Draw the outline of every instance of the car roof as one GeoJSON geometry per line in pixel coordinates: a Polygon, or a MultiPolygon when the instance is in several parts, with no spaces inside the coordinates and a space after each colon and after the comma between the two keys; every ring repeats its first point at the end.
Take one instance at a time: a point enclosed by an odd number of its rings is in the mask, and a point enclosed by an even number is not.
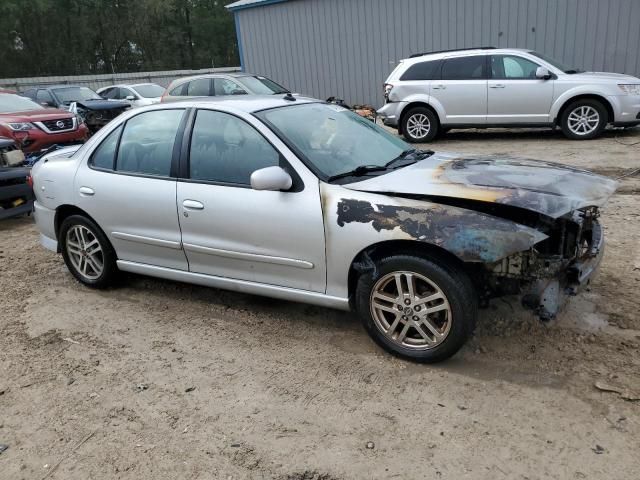
{"type": "Polygon", "coordinates": [[[208,73],[204,74],[185,77],[180,77],[175,79],[171,82],[170,87],[176,84],[203,78],[229,77],[233,78],[254,77],[260,76],[261,75],[245,72],[220,72],[218,73],[208,73]]]}
{"type": "Polygon", "coordinates": [[[91,88],[85,85],[63,84],[56,84],[54,85],[48,85],[33,87],[33,89],[51,89],[70,88],[91,88]]]}
{"type": "Polygon", "coordinates": [[[117,84],[102,86],[100,87],[101,91],[103,89],[110,88],[114,88],[119,87],[117,88],[125,87],[129,88],[142,86],[149,85],[154,85],[161,86],[161,85],[151,82],[142,82],[144,83],[126,84],[117,84]]]}
{"type": "Polygon", "coordinates": [[[528,53],[532,51],[530,49],[512,48],[478,47],[480,48],[476,48],[440,51],[413,55],[408,58],[402,59],[401,62],[408,65],[428,60],[434,60],[453,57],[458,57],[476,55],[489,55],[516,53],[528,53]]]}
{"type": "Polygon", "coordinates": [[[224,107],[228,106],[244,112],[251,113],[267,109],[304,104],[315,103],[325,103],[321,100],[309,97],[282,95],[244,95],[240,96],[206,97],[175,102],[156,104],[152,109],[161,108],[159,109],[181,105],[191,107],[213,107],[217,106],[224,107]],[[285,98],[295,98],[295,100],[289,100],[285,98]]]}

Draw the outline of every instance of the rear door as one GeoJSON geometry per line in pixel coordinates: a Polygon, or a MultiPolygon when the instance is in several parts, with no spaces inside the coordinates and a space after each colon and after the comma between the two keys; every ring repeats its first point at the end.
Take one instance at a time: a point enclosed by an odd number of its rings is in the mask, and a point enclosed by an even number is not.
{"type": "Polygon", "coordinates": [[[190,271],[234,279],[319,292],[325,292],[326,279],[324,227],[318,180],[309,173],[298,174],[287,159],[287,155],[292,155],[277,137],[256,119],[248,115],[202,109],[197,111],[185,164],[184,178],[178,181],[177,198],[183,246],[189,261],[190,271]],[[286,169],[295,180],[291,191],[257,191],[250,187],[250,176],[255,170],[278,165],[286,169]]]}
{"type": "Polygon", "coordinates": [[[87,162],[83,162],[77,173],[74,185],[78,207],[86,211],[106,233],[115,249],[119,259],[140,263],[183,270],[188,270],[187,260],[182,249],[176,205],[176,181],[177,163],[185,120],[185,109],[165,109],[148,111],[132,117],[122,125],[109,132],[93,152],[87,162]]]}
{"type": "Polygon", "coordinates": [[[516,55],[490,55],[490,78],[488,82],[488,111],[487,122],[494,124],[515,124],[520,123],[529,124],[550,123],[550,111],[553,98],[554,79],[545,80],[536,78],[536,70],[540,65],[529,59],[516,55]]]}
{"type": "Polygon", "coordinates": [[[487,115],[487,80],[486,55],[481,54],[468,56],[445,58],[442,64],[440,80],[431,81],[430,95],[440,103],[445,112],[445,118],[441,119],[442,124],[451,125],[485,125],[487,115]]]}

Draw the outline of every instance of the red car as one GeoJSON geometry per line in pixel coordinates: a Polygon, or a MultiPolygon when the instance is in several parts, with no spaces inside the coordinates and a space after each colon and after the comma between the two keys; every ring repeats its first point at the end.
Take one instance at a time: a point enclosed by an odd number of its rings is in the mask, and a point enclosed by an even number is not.
{"type": "Polygon", "coordinates": [[[36,152],[54,144],[60,145],[78,143],[86,140],[88,131],[86,125],[78,120],[77,116],[70,112],[62,110],[45,108],[28,98],[8,93],[0,93],[0,136],[13,138],[25,153],[36,152]]]}

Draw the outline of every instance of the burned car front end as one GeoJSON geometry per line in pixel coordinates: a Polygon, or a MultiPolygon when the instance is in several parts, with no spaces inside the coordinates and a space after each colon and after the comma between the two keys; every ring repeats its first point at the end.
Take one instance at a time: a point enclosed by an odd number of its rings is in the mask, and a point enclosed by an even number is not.
{"type": "Polygon", "coordinates": [[[538,227],[549,237],[529,249],[504,258],[497,262],[484,265],[483,271],[479,274],[485,298],[509,294],[522,294],[523,305],[536,311],[542,319],[549,319],[554,317],[567,296],[577,294],[583,286],[588,285],[602,259],[604,252],[604,236],[602,227],[599,221],[599,207],[591,206],[574,211],[538,227]]]}
{"type": "Polygon", "coordinates": [[[92,134],[97,131],[126,110],[130,108],[130,104],[123,102],[111,102],[104,100],[87,100],[72,102],[69,107],[69,111],[76,114],[87,126],[89,130],[92,134]]]}
{"type": "MultiPolygon", "coordinates": [[[[492,156],[466,156],[439,152],[424,160],[395,172],[343,186],[350,190],[386,195],[390,204],[410,204],[416,206],[399,208],[380,204],[372,206],[369,216],[361,215],[360,221],[384,224],[389,230],[402,229],[404,237],[441,247],[465,263],[473,279],[481,301],[504,295],[521,295],[524,306],[533,309],[543,319],[553,318],[568,296],[574,295],[590,281],[604,255],[604,233],[599,220],[601,207],[613,193],[617,185],[615,181],[587,171],[549,162],[492,156]]],[[[341,215],[350,221],[355,218],[352,204],[341,215]]]]}

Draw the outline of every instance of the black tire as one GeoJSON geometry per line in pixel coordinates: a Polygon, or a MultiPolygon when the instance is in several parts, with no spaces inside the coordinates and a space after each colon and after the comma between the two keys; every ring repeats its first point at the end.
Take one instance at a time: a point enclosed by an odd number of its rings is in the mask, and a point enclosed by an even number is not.
{"type": "Polygon", "coordinates": [[[569,139],[576,140],[586,140],[593,139],[601,135],[605,129],[608,122],[608,115],[607,110],[603,104],[597,100],[586,99],[574,102],[567,106],[563,111],[560,120],[560,126],[564,135],[569,139]],[[598,122],[595,128],[587,133],[576,133],[569,124],[572,113],[578,114],[581,108],[590,108],[595,110],[598,115],[598,122]]]}
{"type": "MultiPolygon", "coordinates": [[[[406,140],[412,143],[420,143],[429,142],[437,136],[439,129],[439,121],[436,114],[430,109],[423,107],[415,107],[411,109],[403,116],[401,128],[403,134],[406,140]],[[428,132],[424,135],[416,135],[409,132],[410,126],[409,127],[410,122],[422,120],[425,119],[429,121],[428,132]]],[[[425,121],[419,123],[425,124],[425,121]]]]}
{"type": "MultiPolygon", "coordinates": [[[[410,254],[399,254],[385,257],[375,262],[376,268],[360,275],[355,292],[355,307],[364,327],[375,342],[390,353],[403,358],[422,363],[435,363],[451,357],[459,350],[474,331],[477,314],[477,295],[472,283],[467,274],[455,265],[432,258],[410,254]],[[435,346],[424,349],[406,347],[388,337],[377,325],[372,312],[371,304],[372,292],[378,281],[384,282],[385,276],[395,272],[412,272],[427,278],[441,290],[450,306],[449,328],[448,333],[441,342],[435,346]]],[[[393,318],[394,314],[388,314],[393,318]]]]}
{"type": "MultiPolygon", "coordinates": [[[[66,218],[61,225],[58,234],[58,238],[62,255],[67,267],[72,274],[78,281],[87,286],[92,288],[101,289],[111,286],[115,281],[119,272],[116,264],[117,258],[115,251],[104,233],[92,220],[82,215],[73,215],[66,218]],[[94,278],[89,278],[83,274],[74,263],[71,258],[68,242],[68,233],[73,227],[81,226],[87,229],[97,241],[101,249],[99,256],[102,258],[102,263],[103,267],[101,273],[94,278]]],[[[89,271],[95,272],[89,266],[89,271]]]]}

